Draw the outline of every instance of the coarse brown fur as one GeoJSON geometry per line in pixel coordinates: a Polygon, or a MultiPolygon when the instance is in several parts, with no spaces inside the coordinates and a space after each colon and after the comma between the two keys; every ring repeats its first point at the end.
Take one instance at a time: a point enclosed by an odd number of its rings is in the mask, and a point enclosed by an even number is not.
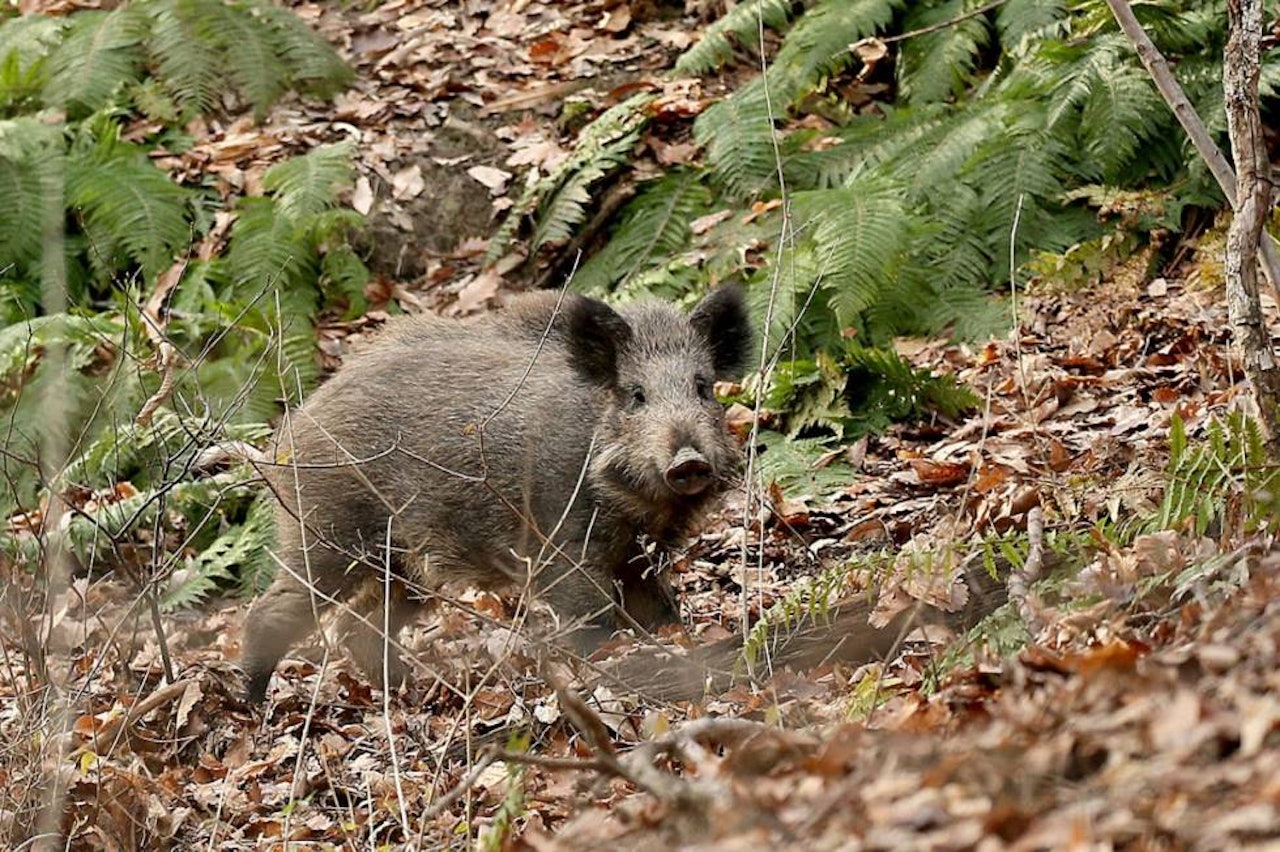
{"type": "Polygon", "coordinates": [[[710,382],[737,375],[747,354],[750,332],[739,291],[720,287],[686,316],[667,303],[649,303],[616,311],[595,299],[549,292],[518,298],[505,310],[467,323],[425,316],[394,321],[367,351],[354,359],[281,424],[265,474],[278,498],[278,576],[248,613],[242,660],[253,697],[262,698],[278,659],[316,626],[314,614],[335,601],[346,603],[337,625],[354,659],[375,683],[400,681],[405,669],[383,640],[385,567],[393,573],[387,636],[393,639],[420,606],[419,590],[453,579],[489,586],[500,582],[531,583],[583,645],[614,628],[618,606],[645,628],[679,618],[670,585],[652,570],[640,538],[670,547],[690,530],[736,469],[737,453],[710,382]]]}

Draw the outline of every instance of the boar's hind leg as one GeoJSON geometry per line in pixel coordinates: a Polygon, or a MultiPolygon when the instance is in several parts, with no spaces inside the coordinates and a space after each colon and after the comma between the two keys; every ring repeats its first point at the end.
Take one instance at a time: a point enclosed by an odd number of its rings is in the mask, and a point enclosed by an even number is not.
{"type": "Polygon", "coordinates": [[[371,580],[362,585],[360,590],[338,617],[336,631],[354,661],[374,685],[384,689],[398,685],[406,679],[407,669],[393,643],[403,627],[420,608],[420,602],[413,598],[399,580],[390,583],[390,601],[385,604],[384,587],[381,581],[371,580]]]}
{"type": "Polygon", "coordinates": [[[280,567],[272,585],[255,600],[246,617],[241,660],[241,666],[248,678],[248,692],[251,702],[259,702],[265,697],[271,676],[277,664],[290,648],[316,629],[316,614],[328,607],[330,599],[341,592],[341,585],[349,558],[339,553],[316,547],[310,554],[310,565],[295,566],[288,558],[280,567]],[[314,581],[314,589],[304,581],[309,572],[314,581]]]}

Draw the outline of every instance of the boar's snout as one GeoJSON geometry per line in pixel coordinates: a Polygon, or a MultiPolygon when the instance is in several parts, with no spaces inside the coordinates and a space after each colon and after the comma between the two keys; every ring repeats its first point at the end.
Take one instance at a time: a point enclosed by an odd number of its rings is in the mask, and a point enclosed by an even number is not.
{"type": "Polygon", "coordinates": [[[714,477],[714,469],[708,460],[697,450],[686,446],[678,451],[663,475],[669,487],[678,494],[690,496],[704,492],[711,484],[714,477]]]}

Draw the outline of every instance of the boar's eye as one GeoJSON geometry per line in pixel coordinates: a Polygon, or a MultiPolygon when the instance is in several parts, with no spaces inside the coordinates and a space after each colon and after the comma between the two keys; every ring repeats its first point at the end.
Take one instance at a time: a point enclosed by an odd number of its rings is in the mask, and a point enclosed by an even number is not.
{"type": "Polygon", "coordinates": [[[629,391],[629,404],[632,409],[636,409],[642,407],[646,402],[646,396],[643,387],[639,385],[632,385],[629,391]]]}
{"type": "Polygon", "coordinates": [[[695,377],[695,387],[697,395],[704,400],[709,402],[712,398],[712,390],[710,382],[703,376],[700,375],[695,377]]]}

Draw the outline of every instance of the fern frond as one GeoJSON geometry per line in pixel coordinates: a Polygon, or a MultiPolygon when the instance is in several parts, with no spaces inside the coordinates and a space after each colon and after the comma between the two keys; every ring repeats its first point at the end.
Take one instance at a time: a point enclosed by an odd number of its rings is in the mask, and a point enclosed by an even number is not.
{"type": "Polygon", "coordinates": [[[846,585],[851,571],[851,565],[840,565],[823,570],[817,577],[802,577],[786,595],[763,613],[748,634],[742,652],[749,667],[759,665],[763,657],[775,655],[804,623],[827,624],[833,615],[833,608],[846,585]]]}
{"type": "Polygon", "coordinates": [[[837,73],[857,60],[849,46],[880,31],[891,23],[897,10],[903,5],[902,0],[821,0],[810,8],[791,30],[767,72],[770,92],[779,110],[793,102],[802,91],[818,82],[822,76],[837,73]]]}
{"type": "Polygon", "coordinates": [[[147,47],[156,68],[156,73],[184,111],[191,113],[204,113],[215,109],[229,86],[223,44],[207,42],[207,21],[225,13],[223,0],[156,0],[148,5],[152,21],[147,47]]]}
{"type": "Polygon", "coordinates": [[[1042,245],[1047,229],[1049,208],[1055,205],[1063,189],[1057,165],[1065,155],[1062,146],[1035,120],[1035,106],[1028,104],[1014,123],[999,137],[993,139],[979,149],[962,173],[964,181],[978,191],[984,203],[980,231],[988,235],[995,281],[1008,276],[1008,237],[1016,217],[1019,224],[1017,237],[1019,246],[1042,245]]]}
{"type": "Polygon", "coordinates": [[[1006,107],[998,102],[978,103],[963,110],[953,111],[940,120],[933,114],[926,114],[924,120],[903,141],[883,162],[883,169],[907,184],[914,199],[925,200],[936,195],[938,188],[952,182],[980,148],[996,139],[1003,128],[1006,107]]]}
{"type": "Polygon", "coordinates": [[[261,494],[249,508],[243,523],[225,526],[217,538],[188,561],[183,570],[173,575],[161,599],[161,609],[166,612],[192,607],[204,602],[211,593],[233,581],[243,589],[253,591],[261,590],[265,565],[269,565],[268,550],[273,540],[274,530],[270,500],[261,494]]]}
{"type": "Polygon", "coordinates": [[[603,249],[591,257],[576,273],[572,286],[580,292],[602,294],[658,262],[664,262],[686,245],[689,239],[691,220],[706,212],[712,196],[707,188],[693,176],[682,170],[676,170],[665,177],[646,186],[624,209],[618,226],[603,249]]]}
{"type": "Polygon", "coordinates": [[[279,356],[278,391],[270,379],[264,380],[263,389],[272,393],[275,400],[282,400],[292,405],[298,405],[306,395],[317,386],[320,375],[320,367],[315,337],[311,324],[293,321],[287,318],[282,321],[283,332],[279,356]]]}
{"type": "Polygon", "coordinates": [[[639,94],[609,109],[582,130],[573,153],[555,172],[529,190],[516,211],[527,209],[530,202],[538,204],[537,223],[532,241],[534,251],[547,243],[567,240],[586,217],[586,210],[591,201],[590,188],[604,177],[627,164],[630,152],[648,121],[647,105],[654,99],[650,94],[639,94]]]}
{"type": "Polygon", "coordinates": [[[44,88],[45,103],[63,106],[72,117],[83,117],[102,108],[120,85],[137,79],[141,70],[142,52],[140,46],[145,30],[144,18],[134,6],[124,6],[108,12],[83,11],[73,16],[62,41],[49,56],[49,75],[44,88]]]}
{"type": "MultiPolygon", "coordinates": [[[[976,16],[909,40],[904,43],[897,68],[899,84],[906,99],[913,104],[943,101],[961,92],[970,84],[981,53],[990,41],[990,28],[984,16],[976,16]]],[[[947,0],[937,5],[926,5],[907,15],[904,26],[908,30],[923,29],[957,19],[981,5],[973,0],[947,0]]]]}
{"type": "Polygon", "coordinates": [[[706,28],[701,39],[678,59],[675,66],[675,73],[694,76],[705,74],[718,68],[732,60],[736,49],[743,48],[757,52],[759,26],[763,26],[774,30],[782,30],[791,19],[793,4],[790,0],[747,0],[730,9],[718,20],[706,28]]]}
{"type": "Polygon", "coordinates": [[[1068,26],[1068,4],[1063,0],[1007,0],[996,13],[996,24],[1000,44],[1005,53],[1018,57],[1023,57],[1035,42],[1066,35],[1068,26]]]}
{"type": "Polygon", "coordinates": [[[303,155],[293,157],[268,169],[263,178],[263,187],[274,194],[278,213],[296,223],[329,209],[336,203],[338,191],[350,184],[353,172],[351,158],[354,146],[349,142],[317,147],[303,155]]]}
{"type": "Polygon", "coordinates": [[[352,248],[344,243],[327,251],[322,255],[319,285],[329,302],[345,302],[345,317],[352,318],[363,315],[367,307],[364,293],[364,289],[371,277],[369,269],[352,248]]]}
{"type": "Polygon", "coordinates": [[[763,481],[778,484],[787,495],[826,495],[848,486],[853,473],[849,466],[838,461],[827,464],[818,464],[821,457],[830,453],[832,448],[830,439],[804,438],[786,439],[777,432],[761,431],[760,440],[765,449],[758,457],[758,468],[763,481]]]}
{"type": "Polygon", "coordinates": [[[875,303],[881,289],[889,283],[905,249],[911,227],[898,184],[887,180],[862,179],[843,189],[796,194],[793,198],[794,209],[799,222],[813,221],[813,242],[822,267],[822,286],[828,294],[827,303],[841,326],[853,326],[869,306],[875,303]]]}
{"type": "Polygon", "coordinates": [[[1093,79],[1089,94],[1082,106],[1080,120],[1083,162],[1093,164],[1093,178],[1114,184],[1140,151],[1145,156],[1145,148],[1158,132],[1171,129],[1165,117],[1162,100],[1145,72],[1131,63],[1093,79]]]}
{"type": "Polygon", "coordinates": [[[349,85],[353,74],[332,48],[289,9],[256,0],[151,0],[144,6],[152,21],[147,48],[155,63],[156,73],[184,110],[199,113],[215,108],[223,94],[236,87],[260,117],[290,85],[320,95],[329,95],[349,85]]]}
{"type": "Polygon", "coordinates": [[[6,453],[0,453],[0,515],[6,515],[17,506],[33,507],[40,480],[39,466],[35,461],[43,432],[47,427],[47,400],[57,393],[65,418],[65,433],[78,440],[96,435],[92,421],[97,421],[97,428],[136,408],[138,388],[115,381],[112,374],[103,375],[103,354],[124,337],[125,329],[119,319],[108,314],[89,316],[58,314],[38,317],[0,329],[0,388],[7,389],[0,396],[0,434],[5,435],[6,453]],[[61,353],[57,361],[47,358],[49,352],[61,353]]]}
{"type": "Polygon", "coordinates": [[[949,375],[935,375],[930,370],[914,368],[892,349],[866,347],[851,343],[845,349],[846,362],[851,374],[850,385],[855,388],[860,398],[854,401],[857,408],[872,411],[875,416],[898,420],[919,417],[930,411],[936,411],[947,417],[954,417],[962,412],[976,407],[981,402],[974,392],[949,375]],[[859,369],[866,376],[858,376],[859,369]]]}
{"type": "Polygon", "coordinates": [[[1075,115],[1088,97],[1098,78],[1111,73],[1128,62],[1131,51],[1121,34],[1109,34],[1085,43],[1068,44],[1052,41],[1044,44],[1033,59],[1026,63],[1025,72],[1040,77],[1046,89],[1045,103],[1047,126],[1052,129],[1075,115]]]}
{"type": "Polygon", "coordinates": [[[716,103],[699,115],[694,126],[695,141],[706,148],[706,159],[712,175],[735,200],[743,200],[777,190],[776,156],[773,141],[774,129],[763,79],[757,78],[742,87],[730,97],[716,103]]]}
{"type": "Polygon", "coordinates": [[[931,227],[924,263],[935,272],[935,281],[939,289],[958,287],[986,286],[992,284],[992,249],[990,236],[985,230],[986,207],[984,197],[968,182],[958,181],[950,192],[939,195],[929,212],[931,227]]]}
{"type": "Polygon", "coordinates": [[[288,88],[289,68],[276,49],[271,29],[262,25],[245,4],[233,2],[215,2],[201,5],[207,14],[201,13],[198,30],[202,42],[220,47],[225,53],[225,68],[230,80],[253,108],[257,118],[261,119],[269,108],[288,88]]]}
{"type": "Polygon", "coordinates": [[[38,15],[25,15],[0,22],[0,109],[8,109],[17,106],[34,106],[47,78],[46,68],[48,55],[61,39],[64,24],[62,20],[38,15]]]}
{"type": "Polygon", "coordinates": [[[250,531],[248,535],[252,546],[243,550],[238,561],[237,586],[244,594],[253,594],[266,590],[276,571],[276,564],[271,557],[270,549],[274,543],[275,529],[275,502],[271,494],[264,490],[249,507],[243,526],[250,531]]]}
{"type": "Polygon", "coordinates": [[[67,163],[67,200],[82,212],[88,235],[104,253],[117,246],[150,277],[169,267],[175,253],[193,239],[188,209],[191,192],[175,184],[148,160],[144,149],[103,136],[88,151],[74,150],[67,163]]]}
{"type": "Polygon", "coordinates": [[[0,281],[7,276],[7,269],[15,273],[21,268],[39,263],[46,217],[50,214],[49,203],[56,205],[57,215],[62,216],[59,196],[64,153],[61,136],[56,129],[35,119],[21,118],[8,121],[0,121],[0,197],[5,201],[0,206],[0,281]]]}
{"type": "Polygon", "coordinates": [[[341,58],[331,45],[326,41],[291,10],[263,0],[250,0],[249,6],[255,14],[272,28],[275,50],[289,70],[289,82],[305,92],[322,97],[329,97],[348,87],[354,79],[354,72],[341,58]]]}
{"type": "Polygon", "coordinates": [[[1188,438],[1183,420],[1175,415],[1170,426],[1170,458],[1166,473],[1166,482],[1159,510],[1140,526],[1149,532],[1186,527],[1196,536],[1221,535],[1228,523],[1248,530],[1270,522],[1280,501],[1280,474],[1268,460],[1262,430],[1257,421],[1232,411],[1225,419],[1212,419],[1202,440],[1193,443],[1188,438]]]}
{"type": "Polygon", "coordinates": [[[269,198],[244,198],[237,207],[237,218],[232,227],[226,258],[227,266],[241,298],[260,299],[274,287],[285,289],[304,287],[313,276],[314,257],[299,233],[297,223],[288,217],[281,215],[274,200],[269,198]]]}

